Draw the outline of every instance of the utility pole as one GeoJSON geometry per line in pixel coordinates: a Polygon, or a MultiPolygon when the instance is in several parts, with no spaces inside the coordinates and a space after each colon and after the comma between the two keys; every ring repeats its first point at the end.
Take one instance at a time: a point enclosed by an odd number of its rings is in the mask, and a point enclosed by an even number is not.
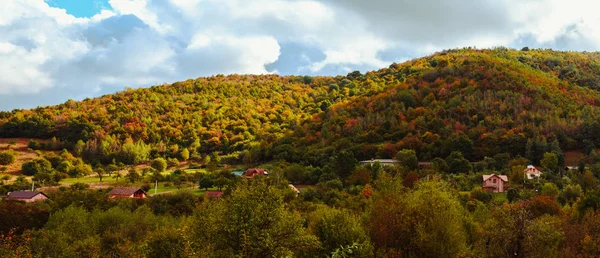
{"type": "Polygon", "coordinates": [[[156,196],[157,192],[157,186],[158,188],[157,179],[155,182],[155,189],[154,193],[156,196]]]}

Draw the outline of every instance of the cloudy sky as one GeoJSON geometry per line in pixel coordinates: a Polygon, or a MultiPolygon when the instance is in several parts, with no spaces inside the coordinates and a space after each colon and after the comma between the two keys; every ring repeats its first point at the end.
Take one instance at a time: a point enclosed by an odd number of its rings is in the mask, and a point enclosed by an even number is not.
{"type": "Polygon", "coordinates": [[[472,46],[480,48],[497,46],[547,48],[565,50],[596,51],[600,49],[600,8],[594,1],[561,0],[319,0],[10,0],[0,0],[0,111],[62,103],[69,99],[79,100],[121,90],[126,87],[135,88],[218,74],[255,74],[344,75],[353,70],[367,71],[384,67],[393,62],[399,62],[445,49],[472,46]]]}

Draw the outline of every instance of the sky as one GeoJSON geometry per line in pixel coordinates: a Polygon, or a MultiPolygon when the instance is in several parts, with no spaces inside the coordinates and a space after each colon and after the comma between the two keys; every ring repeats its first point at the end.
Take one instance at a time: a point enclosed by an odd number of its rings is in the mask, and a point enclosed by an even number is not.
{"type": "Polygon", "coordinates": [[[59,104],[71,99],[79,100],[111,93],[128,88],[145,87],[217,74],[345,75],[354,70],[364,71],[374,70],[446,49],[468,47],[482,48],[504,46],[519,49],[523,47],[581,51],[599,51],[600,44],[600,4],[583,0],[368,0],[90,0],[0,0],[0,111],[59,104]]]}

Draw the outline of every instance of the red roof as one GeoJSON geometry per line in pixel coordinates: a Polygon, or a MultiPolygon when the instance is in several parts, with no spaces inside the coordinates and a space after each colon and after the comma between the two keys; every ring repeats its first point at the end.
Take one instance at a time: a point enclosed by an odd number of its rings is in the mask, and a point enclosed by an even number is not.
{"type": "Polygon", "coordinates": [[[9,192],[6,197],[9,200],[29,199],[31,199],[39,194],[41,194],[48,198],[48,196],[41,192],[33,191],[17,191],[13,192],[9,192]]]}
{"type": "Polygon", "coordinates": [[[145,192],[140,188],[122,187],[118,187],[116,188],[115,188],[109,192],[109,195],[118,196],[130,196],[140,191],[145,194],[145,192]]]}
{"type": "Polygon", "coordinates": [[[483,175],[483,181],[487,181],[489,178],[496,177],[500,178],[503,181],[508,182],[508,177],[505,175],[500,175],[493,174],[489,175],[483,175]]]}
{"type": "Polygon", "coordinates": [[[217,197],[217,198],[222,196],[224,194],[221,192],[208,192],[205,194],[209,197],[217,197]]]}
{"type": "Polygon", "coordinates": [[[538,169],[531,165],[528,165],[526,169],[523,171],[527,174],[541,174],[541,173],[538,169]]]}
{"type": "Polygon", "coordinates": [[[251,178],[257,175],[264,175],[268,176],[268,172],[263,168],[251,168],[247,170],[246,170],[244,174],[245,177],[247,178],[251,178]]]}

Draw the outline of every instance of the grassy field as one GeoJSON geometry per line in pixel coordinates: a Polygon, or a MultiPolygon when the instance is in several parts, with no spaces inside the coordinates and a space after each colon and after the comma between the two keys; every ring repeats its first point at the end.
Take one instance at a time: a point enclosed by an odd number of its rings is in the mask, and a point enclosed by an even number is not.
{"type": "Polygon", "coordinates": [[[505,192],[501,193],[494,193],[492,194],[494,199],[496,200],[503,201],[507,201],[507,193],[505,192]]]}
{"type": "MultiPolygon", "coordinates": [[[[75,183],[84,183],[92,185],[100,186],[102,188],[113,186],[120,182],[122,186],[140,187],[143,183],[141,182],[137,182],[134,184],[128,184],[127,180],[121,177],[118,182],[112,177],[104,176],[102,182],[100,182],[98,177],[69,178],[60,181],[61,185],[67,186],[71,185],[75,183]]],[[[171,183],[168,183],[166,187],[164,182],[160,182],[156,190],[156,194],[173,193],[178,191],[191,190],[193,194],[197,195],[201,195],[207,192],[205,189],[198,189],[197,186],[190,183],[181,186],[179,189],[171,183]]],[[[154,184],[150,184],[152,188],[148,192],[149,195],[155,195],[155,189],[154,184]]],[[[218,188],[209,188],[208,191],[218,191],[218,188]]]]}
{"type": "MultiPolygon", "coordinates": [[[[88,184],[95,183],[100,183],[100,181],[99,177],[95,176],[91,177],[71,178],[67,178],[60,181],[60,184],[64,184],[69,185],[76,183],[84,183],[88,184]]],[[[117,183],[117,179],[107,175],[102,178],[102,183],[117,183]]],[[[126,182],[126,179],[122,177],[121,179],[120,177],[118,182],[126,182]]]]}

